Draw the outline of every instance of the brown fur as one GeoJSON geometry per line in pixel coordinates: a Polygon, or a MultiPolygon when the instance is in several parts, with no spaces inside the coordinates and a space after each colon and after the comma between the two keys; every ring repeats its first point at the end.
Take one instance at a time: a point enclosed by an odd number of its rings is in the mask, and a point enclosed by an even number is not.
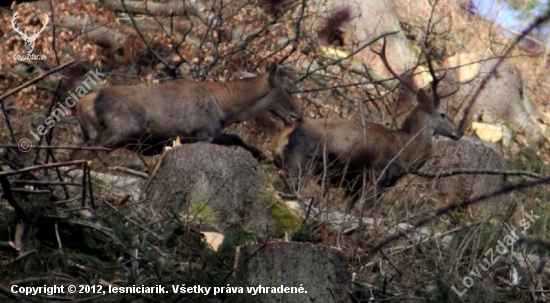
{"type": "Polygon", "coordinates": [[[363,184],[358,177],[362,176],[363,172],[367,172],[367,177],[374,176],[378,180],[377,185],[380,190],[392,186],[402,175],[408,171],[417,169],[422,166],[432,152],[432,136],[436,133],[458,140],[462,135],[461,131],[439,110],[437,105],[420,89],[417,95],[418,104],[405,121],[400,130],[393,130],[374,123],[366,123],[365,126],[346,119],[325,119],[305,120],[301,123],[283,130],[275,136],[271,145],[277,165],[285,170],[295,184],[308,171],[317,174],[323,171],[323,154],[331,163],[328,168],[328,176],[332,184],[339,184],[344,178],[347,183],[346,193],[356,197],[363,184]]]}
{"type": "Polygon", "coordinates": [[[87,95],[86,95],[80,99],[76,106],[76,112],[77,118],[79,122],[83,136],[84,141],[87,141],[93,138],[97,137],[97,132],[101,127],[97,118],[95,114],[94,105],[94,101],[97,97],[97,93],[93,92],[87,95]]]}
{"type": "Polygon", "coordinates": [[[289,123],[293,120],[301,120],[302,113],[284,87],[281,78],[287,74],[277,67],[272,67],[268,73],[249,79],[226,82],[197,82],[182,80],[174,80],[151,86],[112,86],[102,88],[95,96],[89,95],[82,99],[77,108],[77,116],[87,142],[85,146],[99,146],[113,149],[126,147],[146,155],[159,154],[166,143],[179,136],[183,143],[203,141],[226,145],[238,145],[250,151],[256,157],[260,159],[265,157],[260,150],[243,142],[238,136],[222,133],[222,129],[234,123],[252,119],[264,111],[268,111],[285,123],[289,123]]]}
{"type": "Polygon", "coordinates": [[[283,151],[284,147],[288,144],[288,137],[293,130],[295,129],[296,125],[294,124],[288,124],[274,136],[269,145],[269,147],[272,151],[275,163],[278,167],[282,167],[283,159],[282,160],[283,151]]]}

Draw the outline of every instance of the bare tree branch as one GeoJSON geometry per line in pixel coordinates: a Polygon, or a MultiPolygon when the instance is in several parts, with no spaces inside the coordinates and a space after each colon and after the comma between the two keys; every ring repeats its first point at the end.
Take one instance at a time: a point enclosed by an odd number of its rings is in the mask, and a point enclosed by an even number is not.
{"type": "Polygon", "coordinates": [[[0,172],[0,177],[7,176],[15,175],[27,172],[43,169],[59,167],[75,165],[84,163],[87,161],[85,160],[77,160],[73,161],[63,162],[57,163],[53,163],[28,167],[17,170],[12,171],[0,172]]]}
{"type": "Polygon", "coordinates": [[[31,85],[54,73],[55,73],[73,64],[77,61],[73,60],[70,60],[69,62],[65,63],[64,64],[53,69],[47,71],[41,74],[41,75],[26,82],[13,89],[12,89],[5,93],[1,95],[0,96],[0,102],[3,102],[3,100],[10,96],[31,85]]]}
{"type": "Polygon", "coordinates": [[[492,77],[496,75],[497,70],[500,65],[505,59],[512,51],[517,44],[532,31],[540,26],[544,23],[550,20],[550,8],[544,12],[544,14],[536,18],[531,25],[521,32],[521,33],[508,48],[493,67],[487,76],[484,77],[479,87],[476,91],[474,95],[466,108],[461,122],[459,126],[460,129],[464,129],[466,121],[475,102],[481,93],[485,86],[492,77]]]}

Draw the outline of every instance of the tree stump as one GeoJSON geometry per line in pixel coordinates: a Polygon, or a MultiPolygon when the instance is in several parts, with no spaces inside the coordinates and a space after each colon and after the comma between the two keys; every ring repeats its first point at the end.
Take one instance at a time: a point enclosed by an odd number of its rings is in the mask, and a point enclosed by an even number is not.
{"type": "Polygon", "coordinates": [[[256,302],[269,303],[274,302],[297,303],[350,302],[349,294],[351,283],[351,274],[344,254],[340,251],[328,246],[297,242],[274,242],[263,245],[249,245],[242,248],[240,253],[237,279],[246,286],[257,288],[258,292],[255,296],[250,293],[233,297],[239,302],[256,302]],[[302,287],[303,293],[279,293],[288,287],[298,288],[302,287]]]}
{"type": "Polygon", "coordinates": [[[162,163],[155,176],[147,193],[147,200],[151,205],[153,210],[164,217],[173,216],[174,212],[192,221],[203,220],[221,230],[235,224],[254,229],[265,230],[275,225],[274,220],[268,216],[264,201],[266,197],[266,181],[257,161],[246,151],[240,148],[222,146],[204,143],[182,144],[167,151],[162,163]]]}

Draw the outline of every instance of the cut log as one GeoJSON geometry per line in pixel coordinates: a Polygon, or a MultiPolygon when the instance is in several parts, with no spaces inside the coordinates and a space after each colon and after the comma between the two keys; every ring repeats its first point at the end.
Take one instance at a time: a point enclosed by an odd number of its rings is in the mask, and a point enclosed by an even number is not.
{"type": "Polygon", "coordinates": [[[124,1],[126,8],[124,6],[119,0],[104,0],[100,1],[96,0],[85,0],[89,3],[94,3],[113,11],[120,12],[127,12],[138,14],[164,16],[178,16],[188,14],[193,15],[197,15],[197,9],[191,1],[174,1],[166,3],[160,3],[145,1],[124,1]]]}
{"type": "Polygon", "coordinates": [[[318,303],[325,302],[350,302],[351,274],[344,254],[340,251],[331,247],[309,243],[293,242],[273,242],[263,245],[252,245],[244,246],[241,250],[237,278],[239,282],[256,289],[258,293],[253,296],[250,292],[246,295],[232,298],[239,302],[254,302],[318,303]],[[288,293],[292,291],[301,291],[304,293],[288,293]]]}

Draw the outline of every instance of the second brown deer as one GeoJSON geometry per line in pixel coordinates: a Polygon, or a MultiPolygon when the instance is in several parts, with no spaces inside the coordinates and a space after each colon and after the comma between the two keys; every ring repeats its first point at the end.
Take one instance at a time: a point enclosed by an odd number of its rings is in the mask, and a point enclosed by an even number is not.
{"type": "Polygon", "coordinates": [[[360,196],[360,192],[363,187],[363,175],[371,185],[376,185],[377,194],[395,184],[398,179],[408,172],[420,168],[425,162],[432,152],[432,136],[438,134],[457,140],[461,138],[462,132],[446,115],[439,107],[438,101],[428,97],[423,90],[418,90],[417,95],[418,104],[405,120],[400,129],[389,129],[376,123],[358,123],[345,119],[319,119],[307,120],[284,129],[276,135],[271,143],[275,164],[287,174],[295,184],[299,184],[307,172],[318,176],[326,170],[329,183],[333,185],[344,185],[346,196],[350,197],[350,207],[360,196]]]}
{"type": "MultiPolygon", "coordinates": [[[[257,148],[245,143],[238,135],[222,133],[222,129],[234,123],[254,119],[260,112],[267,111],[287,124],[302,119],[302,113],[284,86],[282,76],[289,76],[283,69],[273,66],[268,73],[252,78],[226,82],[197,82],[182,80],[174,80],[151,86],[138,85],[134,86],[108,86],[86,96],[77,105],[77,117],[86,141],[84,147],[104,147],[112,149],[126,147],[145,155],[159,154],[167,143],[179,136],[183,144],[201,141],[224,145],[237,145],[246,149],[259,159],[265,159],[264,154],[257,148]]],[[[78,150],[71,155],[73,159],[93,157],[97,154],[78,150]]]]}

